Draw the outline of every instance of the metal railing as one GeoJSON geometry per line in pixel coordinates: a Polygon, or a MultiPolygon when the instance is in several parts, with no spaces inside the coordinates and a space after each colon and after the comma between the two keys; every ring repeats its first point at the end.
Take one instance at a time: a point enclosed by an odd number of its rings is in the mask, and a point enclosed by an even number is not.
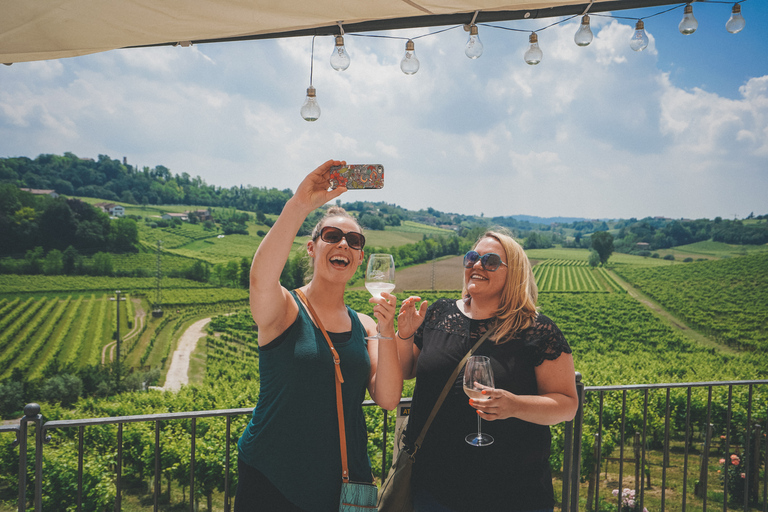
{"type": "MultiPolygon", "coordinates": [[[[639,512],[648,503],[646,492],[651,484],[650,453],[661,454],[660,499],[656,498],[654,512],[663,512],[668,508],[685,512],[689,508],[706,512],[712,489],[722,490],[722,511],[728,511],[730,490],[735,489],[743,500],[738,509],[767,511],[768,471],[762,470],[762,483],[757,480],[766,457],[765,434],[768,430],[768,380],[642,385],[585,387],[577,373],[579,406],[575,419],[562,427],[562,436],[553,446],[562,446],[562,470],[560,476],[562,483],[560,506],[561,512],[598,511],[607,503],[619,512],[623,512],[621,490],[625,488],[624,464],[634,464],[635,477],[625,479],[633,485],[639,512]],[[672,451],[683,456],[682,492],[675,490],[682,500],[671,502],[666,490],[672,451]],[[729,468],[735,454],[743,473],[735,475],[743,483],[728,481],[735,476],[726,469],[719,482],[709,483],[710,461],[714,449],[723,469],[729,468]],[[600,497],[601,471],[605,463],[605,486],[609,484],[608,469],[610,463],[618,463],[618,476],[613,483],[620,491],[614,502],[600,497]],[[689,502],[689,477],[690,455],[699,455],[698,477],[694,492],[695,506],[689,502]],[[713,434],[723,432],[718,446],[714,446],[713,434]],[[625,458],[625,450],[631,446],[634,457],[625,458]],[[694,398],[693,393],[706,394],[706,399],[694,398]],[[696,448],[697,434],[702,448],[696,448]],[[580,492],[586,483],[586,497],[580,492]],[[764,426],[754,420],[760,416],[764,426]],[[616,449],[619,457],[610,457],[616,449]]],[[[44,421],[38,404],[29,404],[19,425],[0,425],[0,433],[16,433],[14,444],[19,450],[17,509],[23,512],[30,506],[37,512],[43,510],[44,448],[56,431],[77,428],[77,478],[76,503],[64,504],[83,511],[86,490],[83,478],[86,428],[104,425],[117,425],[114,470],[115,499],[114,510],[122,510],[123,484],[123,426],[132,423],[151,423],[154,427],[153,510],[160,511],[162,436],[161,424],[187,420],[190,446],[188,486],[189,510],[195,511],[197,419],[224,418],[225,426],[223,493],[224,511],[231,511],[232,418],[252,413],[252,408],[66,420],[44,421]],[[34,428],[34,471],[29,468],[27,457],[30,423],[34,428]],[[32,477],[34,489],[27,477],[32,477]]],[[[381,479],[386,475],[388,415],[384,414],[381,479]]],[[[397,409],[398,413],[409,409],[410,399],[405,398],[397,409]]],[[[363,406],[375,408],[374,402],[366,401],[363,406]]]]}

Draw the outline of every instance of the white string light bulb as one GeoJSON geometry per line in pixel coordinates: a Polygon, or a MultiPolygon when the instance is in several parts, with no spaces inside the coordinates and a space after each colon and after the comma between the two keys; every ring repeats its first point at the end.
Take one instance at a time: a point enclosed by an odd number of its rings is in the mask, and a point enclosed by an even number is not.
{"type": "Polygon", "coordinates": [[[335,37],[335,46],[330,58],[330,63],[333,69],[337,71],[345,71],[349,66],[351,61],[349,55],[345,49],[343,36],[340,35],[335,37]]]}
{"type": "Polygon", "coordinates": [[[696,19],[693,14],[692,4],[688,3],[684,9],[684,14],[683,18],[679,24],[678,28],[681,34],[686,35],[692,34],[696,31],[698,27],[698,23],[696,19]]]}
{"type": "Polygon", "coordinates": [[[310,122],[316,121],[320,115],[320,108],[316,98],[316,90],[311,84],[307,90],[307,95],[300,112],[303,119],[310,122]]]}
{"type": "Polygon", "coordinates": [[[630,41],[630,46],[632,50],[637,51],[642,51],[648,46],[649,42],[648,36],[645,32],[644,27],[644,23],[642,20],[638,20],[636,24],[635,31],[630,41]]]}
{"type": "Polygon", "coordinates": [[[415,54],[415,47],[413,41],[409,39],[406,44],[406,49],[405,54],[402,60],[401,59],[400,67],[403,73],[407,75],[412,75],[416,73],[419,69],[420,63],[418,59],[415,54]]]}
{"type": "Polygon", "coordinates": [[[590,27],[590,19],[588,15],[583,15],[580,26],[574,37],[574,40],[577,45],[581,47],[588,46],[592,42],[593,38],[593,34],[590,27]]]}
{"type": "Polygon", "coordinates": [[[483,51],[483,45],[479,38],[478,33],[478,29],[476,25],[472,24],[469,28],[470,33],[469,38],[465,47],[465,53],[468,58],[473,59],[477,59],[482,55],[483,51]]]}
{"type": "Polygon", "coordinates": [[[745,26],[745,20],[741,13],[741,7],[738,3],[733,6],[732,10],[732,14],[730,18],[726,23],[726,28],[729,33],[735,34],[741,31],[745,26]]]}
{"type": "Polygon", "coordinates": [[[537,35],[534,31],[529,38],[530,48],[525,52],[524,57],[525,62],[530,65],[536,65],[540,63],[543,57],[543,51],[539,48],[537,35]]]}

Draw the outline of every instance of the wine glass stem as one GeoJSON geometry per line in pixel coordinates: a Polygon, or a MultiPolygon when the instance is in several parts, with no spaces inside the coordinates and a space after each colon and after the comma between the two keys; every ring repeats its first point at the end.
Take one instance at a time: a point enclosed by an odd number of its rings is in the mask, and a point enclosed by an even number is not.
{"type": "Polygon", "coordinates": [[[480,438],[482,437],[481,426],[481,419],[478,413],[478,436],[476,437],[480,438]]]}

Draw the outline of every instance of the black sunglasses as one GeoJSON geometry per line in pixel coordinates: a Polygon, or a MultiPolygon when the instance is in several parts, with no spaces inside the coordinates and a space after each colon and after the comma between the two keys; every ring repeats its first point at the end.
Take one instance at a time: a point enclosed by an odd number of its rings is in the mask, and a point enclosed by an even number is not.
{"type": "Polygon", "coordinates": [[[496,271],[501,265],[506,266],[508,265],[503,262],[500,256],[495,253],[487,253],[481,256],[477,251],[471,250],[464,256],[463,264],[465,268],[472,268],[477,262],[479,260],[484,270],[492,272],[496,271]]]}
{"type": "Polygon", "coordinates": [[[344,238],[351,249],[362,250],[365,244],[365,237],[360,233],[352,231],[345,233],[339,228],[331,226],[326,226],[317,234],[313,238],[315,241],[319,236],[325,243],[335,244],[339,243],[344,238]]]}

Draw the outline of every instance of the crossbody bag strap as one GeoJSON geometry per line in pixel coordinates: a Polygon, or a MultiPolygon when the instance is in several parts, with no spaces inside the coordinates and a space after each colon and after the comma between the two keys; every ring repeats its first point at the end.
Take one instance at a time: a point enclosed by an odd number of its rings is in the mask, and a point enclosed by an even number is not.
{"type": "Polygon", "coordinates": [[[455,369],[445,385],[430,414],[426,422],[414,444],[414,449],[410,456],[413,456],[420,447],[431,424],[453,385],[458,375],[470,356],[474,353],[491,334],[493,330],[489,329],[464,356],[455,369]]]}
{"type": "Polygon", "coordinates": [[[316,313],[303,292],[298,288],[294,290],[302,303],[306,306],[319,329],[321,330],[328,344],[334,361],[335,371],[336,398],[340,443],[340,448],[342,467],[342,478],[343,482],[349,482],[349,476],[345,428],[341,385],[343,378],[340,367],[340,359],[336,350],[328,334],[316,313]]]}

